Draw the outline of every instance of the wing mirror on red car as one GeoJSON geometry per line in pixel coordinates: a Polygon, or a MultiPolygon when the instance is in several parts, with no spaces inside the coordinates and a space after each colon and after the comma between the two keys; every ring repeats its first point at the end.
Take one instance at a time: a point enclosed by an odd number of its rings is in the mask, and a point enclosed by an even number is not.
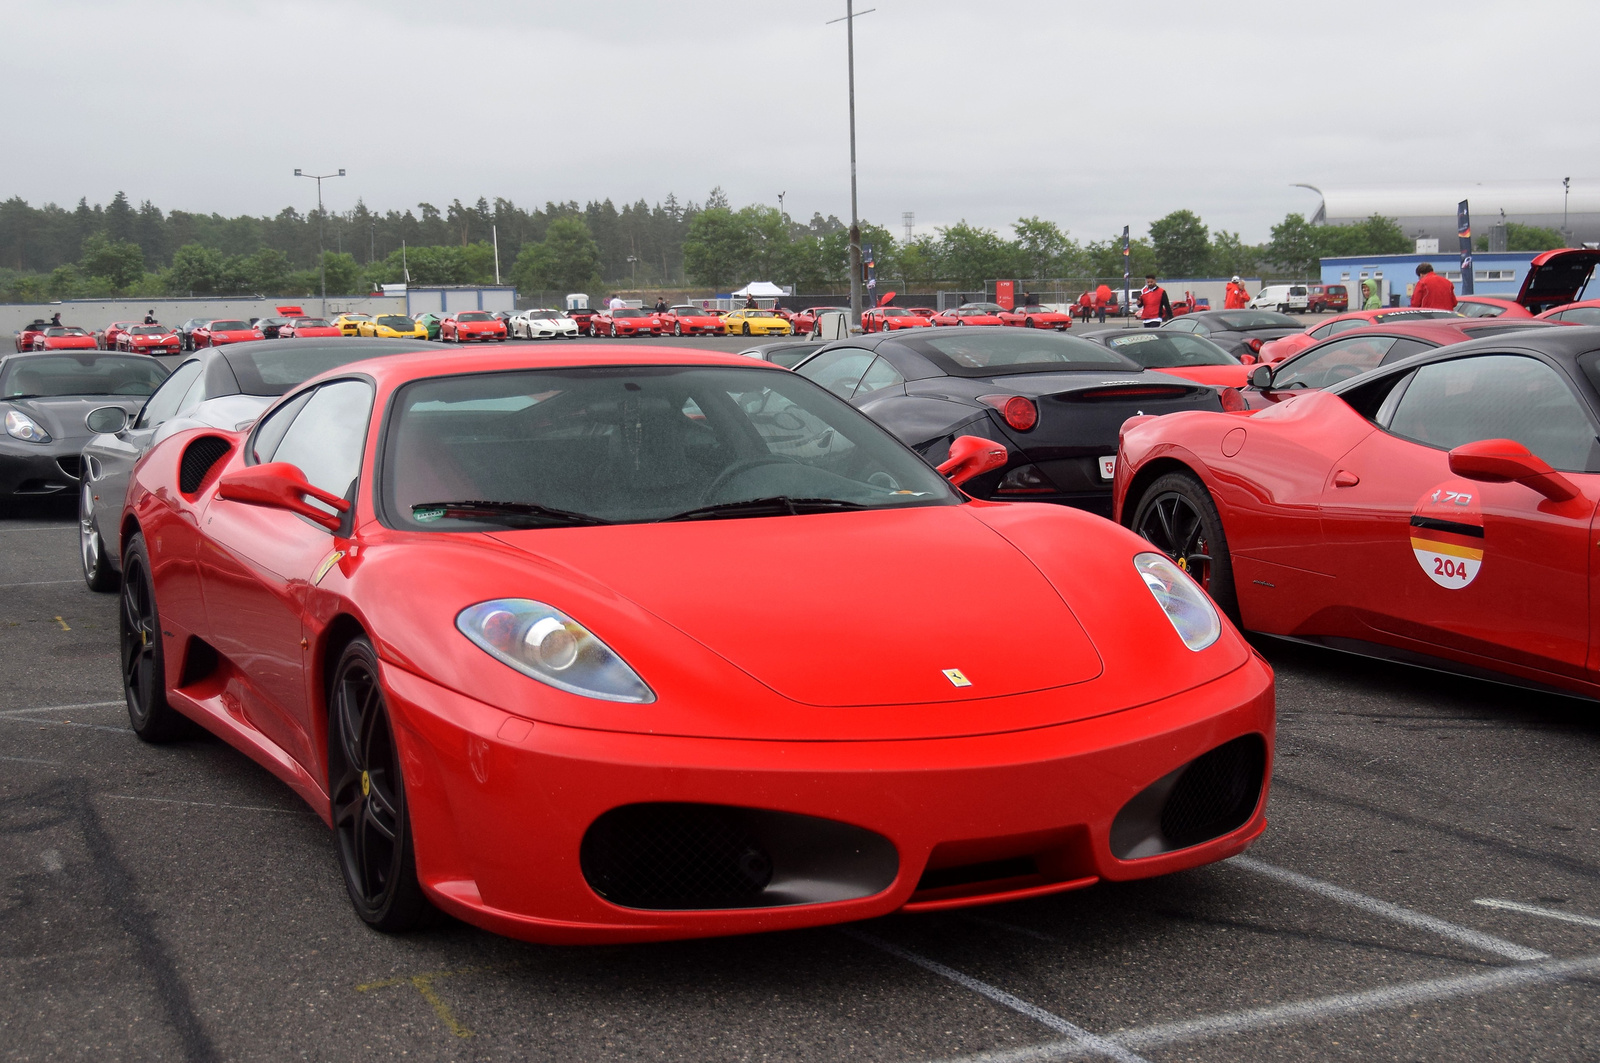
{"type": "Polygon", "coordinates": [[[965,435],[957,437],[951,442],[948,459],[937,467],[937,471],[948,478],[952,484],[958,486],[984,473],[1004,466],[1008,460],[1006,447],[1001,443],[975,436],[965,435]]]}
{"type": "Polygon", "coordinates": [[[1517,482],[1558,503],[1577,497],[1580,493],[1574,484],[1521,444],[1509,439],[1488,439],[1465,444],[1450,451],[1448,455],[1449,468],[1455,474],[1467,479],[1491,483],[1517,482]]]}
{"type": "Polygon", "coordinates": [[[306,517],[331,530],[337,530],[343,523],[342,515],[349,507],[348,500],[322,490],[309,483],[300,469],[289,462],[272,462],[230,471],[219,480],[217,490],[219,497],[236,502],[286,510],[306,517]],[[309,503],[307,497],[318,500],[339,512],[332,514],[309,503]]]}
{"type": "Polygon", "coordinates": [[[1260,390],[1269,390],[1272,384],[1273,368],[1269,365],[1258,365],[1250,373],[1249,381],[1251,386],[1260,390]]]}

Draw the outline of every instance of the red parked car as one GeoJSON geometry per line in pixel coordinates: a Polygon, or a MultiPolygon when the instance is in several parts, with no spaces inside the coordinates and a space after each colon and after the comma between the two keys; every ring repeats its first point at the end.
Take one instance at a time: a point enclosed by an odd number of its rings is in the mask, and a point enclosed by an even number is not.
{"type": "Polygon", "coordinates": [[[1307,289],[1307,312],[1332,312],[1341,313],[1348,310],[1348,287],[1343,284],[1308,284],[1307,289]]]}
{"type": "Polygon", "coordinates": [[[121,351],[151,355],[176,354],[181,352],[181,336],[175,327],[158,324],[132,324],[118,338],[116,349],[121,351]]]}
{"type": "Polygon", "coordinates": [[[1000,316],[1004,311],[997,303],[970,303],[962,306],[946,310],[935,315],[931,320],[935,326],[986,325],[1003,325],[1004,322],[1000,316]]]}
{"type": "Polygon", "coordinates": [[[671,307],[666,313],[658,316],[664,331],[668,331],[675,335],[727,335],[726,325],[722,318],[701,307],[685,304],[671,307]]]}
{"type": "Polygon", "coordinates": [[[31,349],[37,351],[99,349],[99,343],[93,334],[79,327],[73,326],[50,326],[34,336],[31,349]]]}
{"type": "Polygon", "coordinates": [[[1011,310],[1003,310],[997,315],[1003,325],[1020,327],[1047,328],[1064,331],[1072,327],[1072,319],[1070,313],[1055,311],[1036,304],[1018,306],[1011,310]]]}
{"type": "Polygon", "coordinates": [[[441,342],[503,341],[507,339],[506,324],[492,313],[485,311],[460,311],[441,318],[439,338],[441,342]]]}
{"type": "Polygon", "coordinates": [[[1595,435],[1600,329],[1552,327],[1452,345],[1292,399],[1248,418],[1208,412],[1184,412],[1124,423],[1114,485],[1117,518],[1184,566],[1245,629],[1398,661],[1600,698],[1600,630],[1592,623],[1593,531],[1600,491],[1595,435]]]}
{"type": "Polygon", "coordinates": [[[1600,299],[1592,299],[1558,306],[1539,314],[1536,320],[1557,321],[1570,324],[1593,325],[1600,325],[1600,299]]]}
{"type": "Polygon", "coordinates": [[[913,314],[905,308],[888,306],[869,309],[863,313],[861,325],[864,332],[896,331],[900,329],[929,327],[931,323],[929,319],[913,314]]]}
{"type": "Polygon", "coordinates": [[[224,345],[230,343],[264,339],[263,333],[251,325],[248,321],[233,319],[217,319],[205,323],[195,328],[190,335],[194,349],[224,345]]]}
{"type": "Polygon", "coordinates": [[[277,328],[277,338],[339,337],[344,335],[341,328],[322,318],[300,316],[289,319],[277,328]]]}
{"type": "Polygon", "coordinates": [[[41,319],[36,319],[14,332],[14,344],[17,352],[27,352],[33,350],[34,340],[43,335],[45,329],[51,327],[49,323],[41,319]]]}
{"type": "Polygon", "coordinates": [[[1527,318],[1533,316],[1526,308],[1514,300],[1488,296],[1473,295],[1460,297],[1454,310],[1458,314],[1468,317],[1518,317],[1527,318]]]}
{"type": "Polygon", "coordinates": [[[911,313],[930,319],[935,316],[937,312],[933,308],[925,307],[908,307],[911,313]]]}
{"type": "Polygon", "coordinates": [[[1432,320],[1459,320],[1461,316],[1451,311],[1435,309],[1385,308],[1374,310],[1359,310],[1340,315],[1300,332],[1267,341],[1259,351],[1259,360],[1266,363],[1279,362],[1322,341],[1349,330],[1377,324],[1432,320]]]}
{"type": "MultiPolygon", "coordinates": [[[[494,933],[549,943],[623,942],[774,931],[1037,897],[1195,868],[1240,853],[1263,833],[1274,737],[1273,672],[1177,566],[1127,530],[1068,507],[978,502],[954,487],[994,468],[995,441],[959,435],[940,473],[861,412],[800,375],[735,353],[651,350],[644,359],[575,345],[531,357],[526,350],[421,353],[349,364],[292,389],[245,431],[192,428],[160,441],[135,468],[121,513],[120,669],[132,730],[148,743],[187,736],[185,718],[199,722],[294,790],[326,824],[351,905],[372,929],[403,932],[436,907],[494,933]],[[848,647],[821,667],[807,646],[848,647]],[[893,592],[861,574],[895,572],[893,592]],[[798,555],[841,559],[841,564],[796,564],[798,555]],[[951,579],[952,560],[983,578],[951,579]]],[[[256,860],[308,842],[303,823],[262,824],[256,860]]],[[[180,774],[185,757],[151,757],[180,774]]]]}
{"type": "Polygon", "coordinates": [[[803,309],[795,314],[791,322],[794,335],[808,334],[815,332],[817,315],[824,311],[835,311],[843,313],[848,317],[849,313],[849,307],[829,306],[816,306],[803,309]]]}
{"type": "Polygon", "coordinates": [[[135,321],[120,321],[109,324],[97,337],[102,348],[108,350],[122,350],[119,345],[121,338],[129,328],[141,322],[135,321]]]}
{"type": "Polygon", "coordinates": [[[624,307],[616,310],[602,310],[592,316],[586,333],[591,337],[606,336],[620,337],[624,336],[661,335],[663,328],[662,319],[653,313],[642,309],[624,307]]]}

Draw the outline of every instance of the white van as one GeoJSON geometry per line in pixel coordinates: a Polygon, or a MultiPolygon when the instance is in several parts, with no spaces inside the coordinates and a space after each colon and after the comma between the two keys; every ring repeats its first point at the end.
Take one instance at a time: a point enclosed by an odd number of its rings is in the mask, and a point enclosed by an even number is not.
{"type": "Polygon", "coordinates": [[[1266,286],[1248,303],[1248,308],[1276,310],[1281,313],[1306,313],[1308,305],[1308,293],[1305,285],[1285,285],[1266,286]]]}

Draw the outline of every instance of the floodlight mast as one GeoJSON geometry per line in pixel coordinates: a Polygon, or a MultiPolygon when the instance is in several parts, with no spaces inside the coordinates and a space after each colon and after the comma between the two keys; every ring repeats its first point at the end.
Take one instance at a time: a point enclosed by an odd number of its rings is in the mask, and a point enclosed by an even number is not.
{"type": "Polygon", "coordinates": [[[849,113],[851,204],[851,224],[849,232],[849,258],[851,301],[851,321],[856,325],[860,324],[862,309],[861,276],[862,256],[858,212],[853,41],[853,19],[876,10],[871,8],[859,13],[853,12],[853,0],[846,0],[847,15],[840,19],[829,20],[826,25],[844,21],[847,26],[847,49],[849,113]]]}
{"type": "Polygon", "coordinates": [[[301,168],[295,168],[294,176],[312,179],[317,181],[319,233],[319,273],[321,293],[321,315],[325,320],[327,315],[324,234],[324,217],[321,187],[322,180],[346,176],[345,168],[340,168],[336,173],[324,175],[316,175],[304,173],[301,168]]]}

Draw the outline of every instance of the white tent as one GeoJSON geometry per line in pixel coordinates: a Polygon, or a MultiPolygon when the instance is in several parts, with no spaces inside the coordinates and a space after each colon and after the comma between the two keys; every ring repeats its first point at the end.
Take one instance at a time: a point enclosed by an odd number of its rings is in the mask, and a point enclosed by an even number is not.
{"type": "Polygon", "coordinates": [[[755,281],[748,284],[743,288],[731,294],[735,297],[744,297],[773,298],[783,296],[787,294],[784,289],[769,282],[761,281],[755,281]]]}

